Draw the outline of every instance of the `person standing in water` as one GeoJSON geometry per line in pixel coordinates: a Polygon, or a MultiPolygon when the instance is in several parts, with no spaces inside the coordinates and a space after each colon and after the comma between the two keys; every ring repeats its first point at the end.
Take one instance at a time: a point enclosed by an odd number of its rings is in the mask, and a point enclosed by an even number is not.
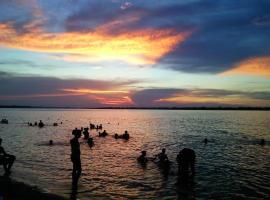
{"type": "Polygon", "coordinates": [[[79,179],[81,175],[82,168],[81,167],[80,149],[80,147],[79,140],[78,140],[81,136],[81,131],[79,130],[73,130],[72,134],[74,135],[74,139],[73,137],[70,141],[71,149],[71,160],[73,164],[72,179],[72,185],[73,187],[77,187],[77,184],[79,179]]]}
{"type": "Polygon", "coordinates": [[[196,159],[195,151],[191,149],[185,148],[181,150],[177,156],[178,170],[178,175],[180,179],[186,180],[190,177],[194,177],[195,173],[195,157],[196,159]],[[191,175],[190,173],[191,171],[191,175]]]}
{"type": "Polygon", "coordinates": [[[2,140],[0,137],[0,163],[3,164],[4,169],[5,171],[5,175],[9,175],[11,173],[10,171],[13,164],[16,158],[14,155],[7,154],[4,149],[1,145],[2,144],[2,140]]]}

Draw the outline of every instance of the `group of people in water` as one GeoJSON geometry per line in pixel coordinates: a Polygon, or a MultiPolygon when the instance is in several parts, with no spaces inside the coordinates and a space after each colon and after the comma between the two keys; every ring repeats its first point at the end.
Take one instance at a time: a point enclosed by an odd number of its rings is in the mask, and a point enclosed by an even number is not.
{"type": "Polygon", "coordinates": [[[3,124],[8,124],[8,120],[4,118],[5,119],[1,119],[0,123],[3,124]]]}
{"type": "MultiPolygon", "coordinates": [[[[72,184],[73,188],[77,188],[78,181],[81,175],[82,171],[80,153],[81,155],[79,139],[84,134],[84,139],[87,140],[88,145],[91,146],[95,143],[89,133],[89,127],[80,129],[75,128],[72,132],[73,137],[70,141],[71,149],[71,161],[73,165],[72,176],[72,184]]],[[[195,175],[195,160],[196,156],[194,150],[186,148],[183,148],[177,156],[178,170],[178,177],[181,177],[181,179],[187,179],[195,175]]],[[[149,160],[153,161],[158,159],[159,166],[167,169],[170,167],[171,163],[166,153],[166,149],[163,147],[162,151],[153,158],[148,158],[146,155],[146,151],[142,151],[140,156],[136,159],[139,163],[145,166],[149,160]]],[[[126,130],[122,135],[114,134],[115,139],[121,138],[127,140],[129,139],[129,134],[126,130]]],[[[99,132],[99,137],[104,137],[108,135],[105,129],[103,132],[99,132]]],[[[91,123],[90,128],[91,130],[91,124],[93,128],[94,127],[91,123]]]]}
{"type": "Polygon", "coordinates": [[[36,120],[34,123],[30,122],[27,123],[29,127],[30,126],[38,126],[40,128],[44,127],[45,125],[42,121],[41,119],[39,122],[39,124],[36,120]]]}
{"type": "MultiPolygon", "coordinates": [[[[36,120],[34,123],[30,122],[27,122],[28,126],[38,126],[39,128],[43,128],[45,125],[41,119],[39,122],[39,124],[36,120]]],[[[56,126],[58,126],[58,124],[59,123],[55,122],[51,125],[56,126]]],[[[62,122],[61,123],[62,125],[62,122]]]]}
{"type": "MultiPolygon", "coordinates": [[[[178,177],[182,179],[182,180],[186,180],[190,177],[193,177],[195,174],[195,163],[196,155],[194,150],[187,148],[183,148],[178,154],[176,159],[178,164],[178,177]]],[[[147,152],[146,151],[142,151],[140,156],[137,159],[138,162],[145,166],[149,160],[155,161],[154,160],[158,159],[158,165],[164,169],[169,169],[171,164],[171,160],[170,162],[166,153],[166,149],[164,148],[163,147],[162,151],[153,158],[149,158],[146,156],[147,152]]]]}

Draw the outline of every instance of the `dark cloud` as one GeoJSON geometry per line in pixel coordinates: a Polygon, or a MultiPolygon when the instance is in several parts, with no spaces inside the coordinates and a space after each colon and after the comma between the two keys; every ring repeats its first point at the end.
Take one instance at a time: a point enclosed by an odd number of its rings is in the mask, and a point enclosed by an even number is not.
{"type": "Polygon", "coordinates": [[[148,106],[153,105],[155,104],[155,100],[158,100],[162,98],[167,98],[172,96],[176,93],[180,92],[184,92],[186,90],[172,89],[147,89],[136,92],[132,96],[132,98],[136,105],[139,106],[148,106]]]}
{"type": "Polygon", "coordinates": [[[110,27],[107,34],[117,34],[130,31],[151,28],[158,29],[169,28],[173,29],[177,32],[185,30],[194,32],[188,39],[159,61],[156,66],[170,68],[179,71],[194,73],[217,73],[225,71],[229,69],[242,60],[252,57],[269,55],[270,49],[270,0],[240,0],[236,1],[230,0],[222,0],[172,1],[160,2],[155,0],[143,1],[109,1],[105,0],[95,1],[78,0],[74,1],[66,1],[62,0],[53,2],[41,1],[34,6],[14,0],[5,0],[0,2],[0,22],[10,22],[17,31],[22,33],[29,30],[25,30],[25,26],[40,17],[44,20],[39,25],[45,26],[44,30],[49,32],[60,31],[76,31],[80,32],[94,30],[98,27],[113,21],[123,21],[110,27]],[[39,11],[43,16],[36,15],[39,11]],[[125,7],[126,9],[121,9],[121,5],[125,7]],[[137,20],[129,20],[135,17],[137,20]]]}
{"type": "Polygon", "coordinates": [[[154,89],[145,89],[134,93],[132,98],[136,106],[192,106],[204,106],[227,105],[222,102],[222,98],[229,97],[235,97],[243,100],[244,103],[246,99],[266,100],[270,100],[270,92],[247,92],[230,90],[214,89],[173,89],[175,88],[167,89],[163,89],[158,88],[154,89]],[[173,102],[167,102],[169,101],[163,102],[157,101],[161,99],[166,99],[174,97],[186,97],[186,96],[190,97],[201,98],[212,98],[216,99],[217,103],[209,102],[203,103],[185,102],[181,103],[173,102]]]}
{"type": "Polygon", "coordinates": [[[115,87],[124,86],[136,83],[136,81],[124,81],[120,82],[116,81],[103,81],[99,80],[81,79],[64,79],[49,77],[22,76],[15,76],[4,72],[0,72],[0,94],[3,95],[15,95],[13,96],[22,95],[48,94],[53,94],[64,93],[61,89],[76,89],[80,88],[89,89],[100,89],[98,90],[114,89],[115,87]]]}
{"type": "Polygon", "coordinates": [[[171,68],[175,70],[193,73],[217,73],[225,71],[234,66],[234,64],[250,57],[262,56],[269,55],[270,49],[270,26],[269,22],[270,2],[266,0],[255,1],[245,0],[234,1],[228,0],[219,0],[215,1],[207,0],[199,1],[188,1],[180,2],[170,1],[166,4],[161,6],[157,5],[149,6],[151,1],[139,4],[135,2],[133,6],[128,9],[120,10],[118,4],[111,4],[107,7],[108,2],[101,1],[97,3],[89,3],[68,17],[66,22],[68,30],[83,30],[90,27],[93,29],[96,27],[114,20],[125,20],[133,16],[137,16],[138,20],[126,23],[122,23],[115,26],[109,31],[114,34],[135,30],[149,28],[172,28],[177,31],[192,30],[193,34],[182,44],[169,54],[161,59],[158,66],[171,68]]]}

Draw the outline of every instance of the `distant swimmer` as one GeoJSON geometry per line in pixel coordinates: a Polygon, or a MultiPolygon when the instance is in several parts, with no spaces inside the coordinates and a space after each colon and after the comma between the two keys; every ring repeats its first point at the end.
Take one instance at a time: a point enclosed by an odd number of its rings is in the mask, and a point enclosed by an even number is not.
{"type": "Polygon", "coordinates": [[[5,175],[9,175],[10,173],[11,168],[16,158],[14,155],[8,154],[6,153],[4,149],[1,145],[2,144],[2,140],[0,137],[0,164],[3,165],[5,171],[5,175]]]}
{"type": "Polygon", "coordinates": [[[93,148],[94,143],[93,138],[89,137],[91,138],[88,138],[87,143],[91,149],[92,146],[93,148]]]}
{"type": "Polygon", "coordinates": [[[265,145],[265,140],[263,139],[260,140],[260,145],[263,146],[265,145]]]}
{"type": "Polygon", "coordinates": [[[169,163],[169,160],[166,154],[166,150],[167,149],[163,148],[161,154],[160,152],[157,156],[159,160],[160,163],[165,163],[163,164],[168,163],[169,163]]]}
{"type": "Polygon", "coordinates": [[[53,145],[53,140],[49,140],[49,145],[53,145]]]}
{"type": "Polygon", "coordinates": [[[129,135],[128,131],[126,130],[122,136],[123,139],[128,140],[130,136],[129,135]]]}
{"type": "Polygon", "coordinates": [[[99,137],[106,137],[108,134],[105,129],[103,132],[99,132],[99,137]]]}
{"type": "Polygon", "coordinates": [[[80,147],[79,140],[78,140],[81,136],[81,131],[77,129],[76,129],[72,131],[72,133],[74,136],[75,137],[70,140],[71,150],[71,160],[73,164],[72,179],[72,185],[76,187],[79,179],[81,175],[82,168],[81,167],[81,160],[80,156],[81,152],[80,151],[80,147]]]}
{"type": "Polygon", "coordinates": [[[186,148],[185,148],[181,150],[177,156],[178,170],[178,174],[180,178],[186,179],[189,177],[193,177],[195,174],[195,160],[196,156],[194,150],[186,148]],[[191,176],[190,174],[191,171],[191,176]]]}
{"type": "Polygon", "coordinates": [[[207,144],[208,143],[208,139],[206,138],[203,140],[204,144],[207,144]]]}
{"type": "Polygon", "coordinates": [[[1,122],[1,124],[8,124],[8,120],[6,119],[2,119],[1,122]]]}
{"type": "Polygon", "coordinates": [[[146,157],[146,151],[142,151],[141,154],[137,159],[138,162],[142,164],[146,164],[148,161],[148,159],[146,157]]]}
{"type": "Polygon", "coordinates": [[[40,128],[44,127],[44,123],[40,120],[39,125],[38,123],[39,128],[40,128]]]}
{"type": "Polygon", "coordinates": [[[83,132],[84,138],[84,139],[88,139],[89,137],[89,130],[88,132],[89,128],[84,128],[83,132]]]}

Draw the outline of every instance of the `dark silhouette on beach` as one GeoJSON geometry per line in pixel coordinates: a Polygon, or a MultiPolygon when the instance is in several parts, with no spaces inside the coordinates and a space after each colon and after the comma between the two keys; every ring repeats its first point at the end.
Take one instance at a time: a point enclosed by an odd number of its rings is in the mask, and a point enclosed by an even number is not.
{"type": "Polygon", "coordinates": [[[5,175],[9,175],[11,173],[10,171],[13,164],[16,158],[14,155],[7,154],[4,149],[1,145],[2,144],[2,140],[0,137],[0,164],[3,165],[5,171],[5,175]]]}
{"type": "Polygon", "coordinates": [[[73,164],[72,179],[72,187],[75,188],[77,187],[78,181],[81,175],[82,168],[81,167],[80,149],[80,145],[78,140],[81,136],[81,130],[78,130],[77,128],[73,130],[72,133],[74,136],[75,137],[70,140],[71,150],[71,160],[73,164]]]}
{"type": "Polygon", "coordinates": [[[178,170],[178,176],[179,180],[185,181],[189,179],[189,177],[194,177],[195,173],[195,160],[196,156],[194,150],[186,148],[185,148],[181,150],[177,156],[178,170]]]}

